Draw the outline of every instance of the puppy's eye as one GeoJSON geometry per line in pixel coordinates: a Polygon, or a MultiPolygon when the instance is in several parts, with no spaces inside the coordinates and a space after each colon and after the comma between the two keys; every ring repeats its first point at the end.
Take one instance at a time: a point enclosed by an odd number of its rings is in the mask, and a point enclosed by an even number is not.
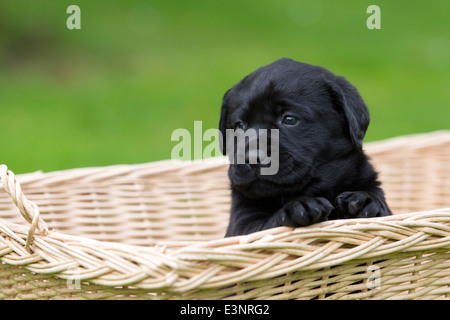
{"type": "Polygon", "coordinates": [[[284,123],[282,124],[289,125],[294,125],[298,123],[298,119],[296,117],[287,115],[287,116],[284,117],[282,122],[284,123]]]}
{"type": "Polygon", "coordinates": [[[235,128],[235,130],[240,129],[245,130],[246,128],[245,124],[241,121],[237,121],[239,122],[236,122],[234,126],[235,128]]]}

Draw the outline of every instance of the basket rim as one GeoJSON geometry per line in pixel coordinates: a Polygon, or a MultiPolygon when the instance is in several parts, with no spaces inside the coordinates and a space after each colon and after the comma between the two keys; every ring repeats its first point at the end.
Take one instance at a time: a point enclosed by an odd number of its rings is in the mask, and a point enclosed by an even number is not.
{"type": "Polygon", "coordinates": [[[398,150],[407,149],[414,150],[430,148],[443,144],[450,143],[450,130],[437,130],[432,132],[424,133],[417,133],[393,137],[385,139],[378,141],[369,142],[364,144],[364,149],[371,152],[382,153],[389,152],[393,150],[398,150]]]}

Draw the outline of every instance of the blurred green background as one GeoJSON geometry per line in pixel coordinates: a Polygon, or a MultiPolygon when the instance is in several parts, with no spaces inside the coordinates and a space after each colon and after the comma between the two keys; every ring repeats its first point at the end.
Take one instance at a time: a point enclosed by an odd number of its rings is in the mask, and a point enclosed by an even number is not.
{"type": "Polygon", "coordinates": [[[227,89],[258,67],[284,57],[323,66],[345,77],[357,87],[371,110],[372,119],[365,141],[372,141],[405,134],[450,128],[450,4],[448,0],[406,1],[371,0],[249,1],[237,0],[173,1],[1,0],[0,8],[0,163],[5,163],[16,173],[57,170],[78,167],[139,163],[170,158],[172,148],[178,143],[171,141],[172,131],[177,128],[193,129],[194,120],[203,120],[203,130],[217,127],[222,96],[227,89]],[[381,7],[381,30],[370,30],[366,27],[367,7],[375,3],[381,7]],[[66,27],[67,7],[76,3],[81,9],[81,30],[70,30],[66,27]]]}

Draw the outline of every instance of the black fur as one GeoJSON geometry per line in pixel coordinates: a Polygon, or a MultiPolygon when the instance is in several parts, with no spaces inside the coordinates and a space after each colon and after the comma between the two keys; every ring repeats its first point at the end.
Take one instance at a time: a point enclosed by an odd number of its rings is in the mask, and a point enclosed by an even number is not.
{"type": "MultiPolygon", "coordinates": [[[[342,77],[338,76],[323,68],[283,58],[258,69],[246,77],[226,93],[223,100],[219,129],[225,139],[227,129],[234,129],[236,121],[244,121],[246,128],[263,129],[279,129],[279,171],[274,175],[261,175],[259,171],[262,165],[232,164],[229,169],[232,193],[231,217],[226,236],[240,235],[280,226],[300,227],[331,219],[385,216],[391,214],[374,170],[362,149],[362,142],[369,123],[369,113],[367,107],[355,87],[342,77]],[[294,125],[283,124],[282,120],[285,115],[295,116],[299,121],[294,125]]],[[[221,144],[222,152],[226,155],[226,140],[221,144]]]]}

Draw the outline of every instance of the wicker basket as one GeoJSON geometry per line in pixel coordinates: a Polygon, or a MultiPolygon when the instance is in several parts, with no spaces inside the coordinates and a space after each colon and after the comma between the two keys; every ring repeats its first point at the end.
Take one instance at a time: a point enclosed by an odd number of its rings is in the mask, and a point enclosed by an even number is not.
{"type": "Polygon", "coordinates": [[[9,299],[307,299],[441,299],[450,297],[450,184],[450,130],[428,134],[407,136],[369,144],[365,147],[380,175],[388,202],[396,215],[381,218],[328,221],[305,228],[277,228],[239,237],[223,238],[228,221],[229,193],[226,163],[222,157],[196,163],[164,161],[145,164],[76,169],[49,173],[36,172],[15,177],[4,165],[0,166],[0,178],[7,192],[0,191],[0,298],[9,299]]]}

